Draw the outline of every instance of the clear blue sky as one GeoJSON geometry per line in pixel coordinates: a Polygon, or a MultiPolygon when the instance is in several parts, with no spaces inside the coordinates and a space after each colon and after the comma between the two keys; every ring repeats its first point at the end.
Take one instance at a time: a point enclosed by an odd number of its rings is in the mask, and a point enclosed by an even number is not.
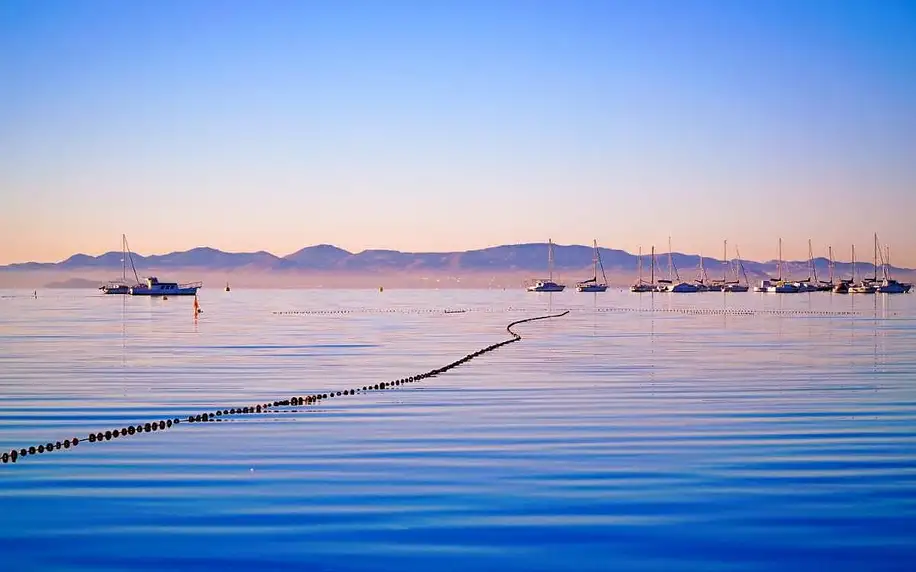
{"type": "Polygon", "coordinates": [[[845,253],[853,240],[867,250],[874,230],[893,248],[894,263],[916,265],[916,2],[818,1],[444,2],[344,1],[2,1],[0,11],[0,262],[61,259],[77,251],[95,254],[118,249],[122,231],[141,254],[206,245],[229,250],[268,250],[281,255],[316,242],[360,249],[448,250],[551,239],[563,243],[599,243],[632,251],[673,238],[676,250],[718,254],[725,237],[750,258],[774,258],[777,236],[783,236],[787,258],[804,258],[810,236],[820,255],[828,243],[845,253]]]}

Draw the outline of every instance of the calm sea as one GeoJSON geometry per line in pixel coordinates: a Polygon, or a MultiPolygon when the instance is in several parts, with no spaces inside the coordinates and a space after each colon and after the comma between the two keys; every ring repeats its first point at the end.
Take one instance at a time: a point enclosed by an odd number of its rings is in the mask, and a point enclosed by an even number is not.
{"type": "Polygon", "coordinates": [[[388,391],[337,398],[309,407],[200,423],[38,455],[0,466],[0,570],[572,570],[913,570],[916,562],[916,296],[709,294],[531,294],[521,291],[201,291],[202,315],[194,320],[191,299],[145,299],[72,291],[0,291],[0,451],[151,421],[387,381],[436,368],[505,337],[508,321],[566,308],[569,316],[518,326],[523,339],[431,380],[388,391]],[[334,310],[347,313],[275,314],[334,310]]]}

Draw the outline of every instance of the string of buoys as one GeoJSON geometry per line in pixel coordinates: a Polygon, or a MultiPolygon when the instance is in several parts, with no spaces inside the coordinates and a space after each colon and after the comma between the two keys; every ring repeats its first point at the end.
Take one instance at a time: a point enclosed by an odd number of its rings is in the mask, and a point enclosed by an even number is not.
{"type": "MultiPolygon", "coordinates": [[[[788,309],[713,308],[685,307],[650,308],[630,307],[599,307],[577,309],[573,311],[591,312],[650,313],[672,313],[696,315],[757,316],[771,315],[776,316],[812,316],[835,317],[858,316],[861,312],[849,310],[845,311],[788,309]]],[[[500,309],[486,308],[440,309],[432,308],[355,308],[331,310],[301,310],[273,311],[273,315],[296,316],[319,315],[341,315],[370,313],[377,314],[460,314],[472,312],[500,313],[509,312],[531,312],[532,308],[517,308],[509,307],[500,309]]]]}
{"type": "Polygon", "coordinates": [[[179,417],[129,425],[102,432],[91,433],[85,437],[74,437],[59,441],[43,443],[31,446],[11,449],[0,454],[0,460],[3,464],[14,463],[23,458],[30,456],[74,448],[83,443],[98,443],[140,434],[167,430],[184,423],[214,422],[232,416],[266,413],[281,407],[299,407],[313,405],[332,398],[376,391],[389,390],[437,376],[501,347],[522,340],[521,336],[511,329],[515,326],[528,322],[561,317],[569,314],[569,309],[560,313],[538,316],[514,321],[505,328],[511,337],[478,350],[444,366],[421,373],[391,381],[323,393],[317,393],[239,407],[224,408],[202,413],[189,415],[183,420],[179,417]]]}
{"type": "Polygon", "coordinates": [[[530,308],[514,308],[510,307],[497,309],[489,308],[373,308],[350,308],[330,310],[296,310],[272,311],[272,315],[283,316],[328,315],[367,314],[460,314],[472,312],[500,313],[507,312],[525,312],[534,311],[530,308]]]}
{"type": "Polygon", "coordinates": [[[791,309],[758,309],[736,308],[698,308],[694,307],[674,308],[644,308],[622,307],[600,307],[593,310],[600,312],[660,313],[674,313],[698,315],[725,315],[748,316],[768,315],[785,316],[828,316],[839,317],[860,315],[860,312],[852,311],[807,310],[791,309]]]}

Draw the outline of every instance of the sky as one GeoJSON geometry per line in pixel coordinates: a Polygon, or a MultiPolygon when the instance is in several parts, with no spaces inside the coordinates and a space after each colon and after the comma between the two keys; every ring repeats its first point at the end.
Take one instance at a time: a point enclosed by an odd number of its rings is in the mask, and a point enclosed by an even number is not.
{"type": "Polygon", "coordinates": [[[377,247],[416,251],[448,251],[524,242],[592,243],[635,252],[639,246],[666,249],[669,235],[676,251],[718,255],[726,238],[746,259],[773,259],[781,236],[785,258],[805,258],[809,237],[819,255],[831,244],[841,254],[853,243],[870,252],[873,231],[891,247],[894,264],[916,267],[916,3],[892,0],[720,1],[346,1],[90,1],[6,0],[0,4],[0,263],[61,260],[76,252],[95,254],[117,249],[125,232],[133,250],[148,255],[205,246],[231,251],[266,250],[282,256],[310,244],[329,243],[354,251],[377,247]]]}

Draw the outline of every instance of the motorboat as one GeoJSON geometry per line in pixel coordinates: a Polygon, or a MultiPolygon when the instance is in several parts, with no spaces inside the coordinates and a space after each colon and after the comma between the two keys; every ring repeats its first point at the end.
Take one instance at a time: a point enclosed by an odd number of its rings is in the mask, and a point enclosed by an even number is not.
{"type": "Polygon", "coordinates": [[[129,291],[130,295],[137,296],[194,296],[202,286],[201,282],[182,284],[175,282],[161,282],[155,277],[148,277],[145,285],[132,286],[129,291]]]}

